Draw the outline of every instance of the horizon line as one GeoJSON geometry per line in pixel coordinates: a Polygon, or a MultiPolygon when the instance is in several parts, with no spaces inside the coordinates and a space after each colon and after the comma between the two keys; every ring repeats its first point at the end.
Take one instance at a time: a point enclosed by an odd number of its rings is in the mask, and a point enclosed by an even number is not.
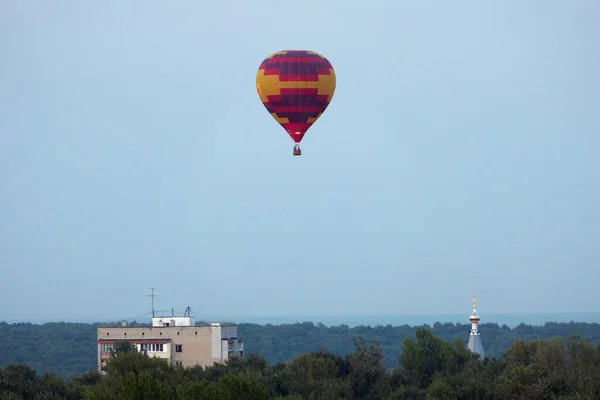
{"type": "MultiPolygon", "coordinates": [[[[249,320],[262,321],[266,324],[278,324],[310,322],[317,324],[332,325],[332,323],[340,325],[398,325],[400,321],[372,321],[376,319],[388,318],[392,319],[405,318],[413,321],[400,322],[400,325],[415,325],[414,319],[425,319],[421,324],[444,323],[468,323],[461,320],[468,320],[468,316],[463,313],[455,313],[439,314],[429,313],[427,314],[388,314],[366,315],[298,315],[248,316],[231,316],[219,314],[208,314],[191,317],[197,321],[240,321],[236,323],[258,323],[249,320]],[[430,319],[437,319],[431,323],[430,319]]],[[[487,312],[482,315],[482,323],[497,323],[501,325],[516,325],[514,321],[509,324],[496,321],[497,317],[503,317],[509,319],[528,317],[539,321],[546,316],[554,316],[544,322],[575,322],[583,317],[593,317],[592,319],[598,321],[578,321],[590,323],[600,322],[600,312],[511,312],[487,312]],[[560,321],[553,320],[557,317],[562,317],[560,321]]],[[[53,317],[39,318],[0,318],[0,322],[13,323],[30,323],[34,324],[60,322],[83,323],[102,323],[120,321],[132,321],[141,322],[146,320],[151,321],[146,315],[139,315],[134,317],[119,318],[109,317],[80,317],[58,318],[53,317]]],[[[522,321],[517,324],[528,322],[522,321]]]]}

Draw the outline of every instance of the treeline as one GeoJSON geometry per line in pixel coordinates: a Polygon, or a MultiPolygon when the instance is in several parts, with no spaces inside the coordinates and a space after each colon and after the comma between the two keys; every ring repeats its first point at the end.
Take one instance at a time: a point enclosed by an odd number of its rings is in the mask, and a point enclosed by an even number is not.
{"type": "Polygon", "coordinates": [[[517,341],[510,346],[501,359],[481,359],[467,349],[461,339],[451,343],[435,336],[428,328],[418,328],[414,339],[406,338],[397,357],[398,367],[391,370],[384,365],[382,345],[377,342],[354,339],[354,350],[342,357],[324,349],[300,355],[285,363],[269,364],[265,358],[255,355],[206,368],[199,367],[185,368],[169,365],[166,360],[148,357],[126,341],[117,344],[110,361],[107,376],[101,376],[94,370],[67,381],[52,374],[38,375],[26,365],[10,365],[0,370],[0,399],[71,400],[153,399],[168,400],[202,399],[207,400],[265,400],[269,399],[352,400],[490,399],[567,400],[600,398],[600,347],[577,335],[549,340],[517,341]]]}
{"type": "MultiPolygon", "coordinates": [[[[418,327],[405,326],[360,326],[351,328],[345,325],[328,327],[323,324],[303,323],[276,325],[238,324],[238,336],[245,338],[246,352],[258,354],[271,364],[289,361],[301,354],[309,353],[325,347],[335,355],[344,356],[354,350],[353,338],[362,337],[368,341],[376,340],[383,348],[383,364],[388,368],[399,367],[397,355],[401,352],[404,338],[414,338],[418,327]]],[[[98,324],[68,323],[60,322],[40,325],[25,323],[14,324],[0,323],[0,366],[11,364],[26,363],[39,374],[48,372],[67,378],[96,368],[97,359],[96,346],[98,324]]],[[[480,324],[484,349],[488,358],[501,358],[506,350],[517,340],[529,341],[540,339],[546,340],[556,337],[566,338],[569,334],[577,334],[596,345],[600,344],[600,323],[558,323],[550,322],[542,326],[521,325],[512,328],[491,323],[480,324]]],[[[434,323],[429,329],[437,336],[451,343],[456,339],[467,343],[470,326],[466,324],[434,323]]],[[[129,326],[143,325],[132,321],[129,326]]]]}
{"type": "MultiPolygon", "coordinates": [[[[390,368],[398,367],[397,355],[401,352],[404,338],[414,338],[418,328],[407,325],[399,326],[359,326],[351,328],[345,325],[328,327],[324,325],[307,322],[298,324],[271,325],[239,324],[238,335],[244,338],[247,351],[259,354],[267,359],[270,363],[285,362],[301,354],[307,353],[323,347],[338,355],[343,355],[353,351],[353,338],[362,337],[369,341],[374,340],[381,344],[384,352],[384,365],[390,368]]],[[[588,339],[595,345],[600,345],[600,323],[561,323],[549,322],[542,326],[534,326],[521,324],[513,328],[493,323],[480,324],[481,337],[486,357],[493,358],[501,358],[506,350],[517,340],[529,341],[539,339],[547,340],[556,337],[566,338],[571,334],[576,334],[588,339]]],[[[421,326],[431,330],[433,334],[447,341],[452,342],[457,339],[467,343],[470,330],[470,324],[437,323],[431,326],[425,325],[421,326]]]]}

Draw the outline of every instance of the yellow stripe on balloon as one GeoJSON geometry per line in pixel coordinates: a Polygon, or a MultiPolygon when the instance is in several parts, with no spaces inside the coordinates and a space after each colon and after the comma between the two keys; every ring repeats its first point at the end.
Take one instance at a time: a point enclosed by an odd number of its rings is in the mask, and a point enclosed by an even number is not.
{"type": "Polygon", "coordinates": [[[289,119],[287,117],[281,118],[275,113],[270,113],[271,116],[280,123],[289,123],[289,119]]]}
{"type": "Polygon", "coordinates": [[[294,88],[304,88],[317,89],[319,95],[328,95],[328,101],[331,101],[335,90],[336,82],[336,78],[334,70],[330,69],[330,75],[319,75],[318,81],[280,81],[278,75],[265,75],[262,69],[257,72],[256,84],[257,90],[262,102],[264,103],[268,102],[268,95],[281,95],[281,89],[294,88]]]}

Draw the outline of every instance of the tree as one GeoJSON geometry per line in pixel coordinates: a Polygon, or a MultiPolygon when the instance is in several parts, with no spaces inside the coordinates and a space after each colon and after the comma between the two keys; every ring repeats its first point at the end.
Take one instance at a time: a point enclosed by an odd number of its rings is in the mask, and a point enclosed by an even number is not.
{"type": "Polygon", "coordinates": [[[9,365],[0,371],[0,393],[4,393],[4,396],[11,396],[16,395],[21,397],[19,398],[32,398],[36,392],[36,372],[28,366],[24,364],[16,364],[14,365],[9,365]]]}
{"type": "Polygon", "coordinates": [[[546,400],[553,397],[547,383],[545,371],[538,365],[525,365],[519,364],[517,365],[509,365],[503,374],[499,377],[494,393],[497,398],[510,400],[511,399],[546,400]]]}
{"type": "Polygon", "coordinates": [[[333,354],[323,349],[306,354],[300,355],[288,363],[287,368],[289,372],[284,394],[296,394],[304,396],[313,396],[320,399],[330,399],[345,398],[350,395],[349,386],[345,380],[338,380],[338,377],[342,377],[347,376],[348,371],[347,362],[341,357],[333,354]]]}
{"type": "Polygon", "coordinates": [[[354,353],[349,354],[347,357],[350,368],[349,378],[353,393],[353,397],[357,399],[380,399],[383,393],[389,389],[389,378],[382,362],[383,356],[383,352],[380,344],[375,341],[367,342],[362,338],[353,340],[356,348],[354,353]]]}
{"type": "MultiPolygon", "coordinates": [[[[452,345],[436,337],[428,330],[424,328],[419,328],[416,333],[416,341],[408,338],[404,340],[404,347],[399,357],[399,363],[407,379],[407,384],[415,386],[419,388],[427,388],[433,380],[435,374],[444,371],[448,368],[459,369],[458,365],[448,366],[448,358],[452,356],[453,350],[452,345]]],[[[459,354],[454,361],[459,362],[460,356],[459,354]]]]}
{"type": "Polygon", "coordinates": [[[150,400],[155,399],[162,399],[167,400],[177,398],[173,383],[176,379],[177,371],[166,360],[147,356],[147,354],[138,352],[135,346],[126,341],[119,341],[115,345],[110,357],[109,367],[107,373],[102,379],[100,383],[88,388],[85,393],[87,398],[100,400],[109,398],[128,399],[137,399],[142,398],[150,400]]]}

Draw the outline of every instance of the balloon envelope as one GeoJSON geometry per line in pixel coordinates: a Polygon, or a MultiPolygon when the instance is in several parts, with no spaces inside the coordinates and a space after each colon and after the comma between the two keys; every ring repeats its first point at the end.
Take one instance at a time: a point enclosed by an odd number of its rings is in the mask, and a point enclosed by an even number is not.
{"type": "Polygon", "coordinates": [[[313,123],[319,118],[329,105],[334,93],[336,85],[336,78],[334,69],[330,62],[323,56],[313,51],[301,50],[287,50],[274,53],[265,59],[260,65],[256,78],[256,87],[261,100],[266,109],[273,117],[286,131],[295,142],[299,143],[313,123]]]}

